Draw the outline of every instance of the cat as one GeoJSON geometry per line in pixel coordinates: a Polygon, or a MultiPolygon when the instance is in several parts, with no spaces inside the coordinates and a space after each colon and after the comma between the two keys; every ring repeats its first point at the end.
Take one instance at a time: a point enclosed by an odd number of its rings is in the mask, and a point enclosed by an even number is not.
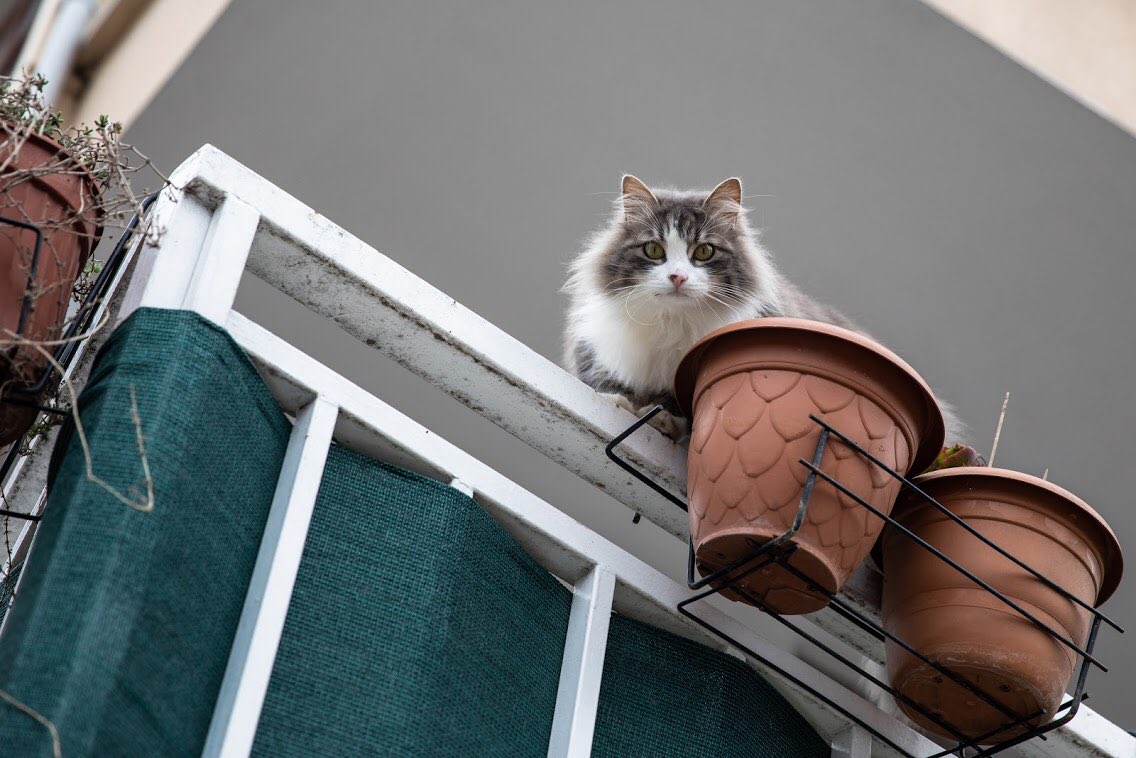
{"type": "MultiPolygon", "coordinates": [[[[665,409],[651,420],[652,425],[678,442],[689,432],[672,393],[673,378],[681,357],[704,335],[726,324],[751,318],[785,316],[822,321],[868,335],[840,311],[809,297],[779,272],[746,217],[739,178],[728,178],[709,192],[650,188],[635,176],[625,175],[610,223],[590,239],[571,265],[564,290],[571,297],[565,333],[565,365],[576,377],[639,417],[658,403],[665,409]]],[[[960,439],[963,427],[949,406],[944,408],[949,439],[960,439]]]]}

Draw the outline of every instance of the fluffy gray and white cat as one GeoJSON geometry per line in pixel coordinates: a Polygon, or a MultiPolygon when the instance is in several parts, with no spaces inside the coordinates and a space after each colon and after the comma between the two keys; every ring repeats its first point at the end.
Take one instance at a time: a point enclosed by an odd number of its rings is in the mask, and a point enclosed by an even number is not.
{"type": "MultiPolygon", "coordinates": [[[[836,309],[810,298],[779,273],[745,216],[740,179],[729,178],[710,191],[652,190],[635,176],[623,176],[622,190],[610,223],[592,238],[572,264],[565,288],[571,299],[566,328],[566,365],[578,378],[638,416],[657,403],[666,407],[651,423],[676,440],[687,432],[672,394],[672,381],[680,359],[700,337],[731,322],[757,317],[788,316],[822,321],[865,333],[836,309]]],[[[958,440],[962,427],[947,407],[948,440],[958,440]]]]}

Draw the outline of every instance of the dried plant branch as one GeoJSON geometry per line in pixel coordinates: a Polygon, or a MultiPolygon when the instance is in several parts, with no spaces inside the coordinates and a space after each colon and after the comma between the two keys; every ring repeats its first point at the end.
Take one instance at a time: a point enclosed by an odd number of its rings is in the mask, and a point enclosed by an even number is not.
{"type": "Polygon", "coordinates": [[[75,342],[80,342],[89,338],[105,327],[109,320],[110,312],[104,312],[98,321],[86,331],[67,338],[62,338],[55,340],[30,340],[20,337],[9,330],[3,330],[5,335],[12,335],[9,337],[0,337],[0,349],[33,343],[42,347],[53,347],[75,342]]]}
{"type": "Polygon", "coordinates": [[[12,706],[19,710],[44,726],[48,731],[52,741],[53,755],[54,758],[61,758],[62,753],[60,736],[56,727],[50,720],[3,689],[0,689],[0,697],[12,706]]]}
{"type": "Polygon", "coordinates": [[[1005,395],[1000,414],[988,463],[990,467],[994,467],[994,461],[1004,423],[1010,393],[1008,390],[1005,395]]]}
{"type": "Polygon", "coordinates": [[[140,173],[149,172],[159,178],[163,186],[169,185],[169,180],[144,154],[122,140],[124,127],[103,115],[90,124],[65,127],[61,113],[47,109],[41,95],[47,82],[42,76],[27,73],[22,76],[0,78],[0,142],[5,149],[0,167],[0,189],[14,186],[42,176],[65,174],[93,178],[99,185],[99,197],[93,199],[93,206],[81,208],[77,216],[86,216],[94,207],[102,217],[101,224],[113,226],[137,213],[141,217],[141,201],[149,192],[135,192],[132,188],[133,179],[140,173]],[[64,150],[56,159],[35,167],[15,170],[13,165],[21,148],[34,134],[56,141],[64,150]]]}
{"type": "Polygon", "coordinates": [[[141,421],[137,406],[135,388],[130,386],[131,404],[131,419],[135,429],[136,441],[139,452],[145,485],[145,498],[139,499],[137,489],[131,488],[130,493],[135,498],[123,493],[108,482],[97,476],[94,470],[92,453],[80,417],[77,393],[70,377],[50,352],[36,342],[24,339],[9,330],[4,330],[6,334],[18,344],[27,346],[40,353],[60,374],[69,399],[69,408],[84,458],[87,479],[127,506],[143,512],[151,512],[154,507],[154,488],[145,447],[145,437],[141,428],[141,421]]]}
{"type": "MultiPolygon", "coordinates": [[[[12,562],[14,558],[14,553],[10,538],[10,516],[5,515],[0,529],[3,529],[5,555],[4,576],[0,578],[0,586],[6,585],[11,583],[12,562]]],[[[14,510],[11,505],[6,492],[0,489],[0,505],[6,510],[14,510]]]]}
{"type": "Polygon", "coordinates": [[[131,400],[131,418],[134,426],[140,463],[142,468],[146,487],[146,496],[145,503],[149,505],[144,511],[152,511],[154,506],[155,494],[145,446],[145,437],[142,431],[141,419],[138,408],[135,388],[132,384],[129,389],[131,400]]]}

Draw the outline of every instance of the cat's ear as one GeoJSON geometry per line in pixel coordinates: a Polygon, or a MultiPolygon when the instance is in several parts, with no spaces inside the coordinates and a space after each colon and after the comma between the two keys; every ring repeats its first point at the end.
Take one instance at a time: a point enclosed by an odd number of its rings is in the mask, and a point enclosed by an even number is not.
{"type": "Polygon", "coordinates": [[[742,199],[742,188],[740,179],[733,177],[722,182],[714,188],[704,202],[702,207],[711,208],[721,215],[735,220],[742,209],[741,205],[742,199]]]}
{"type": "Polygon", "coordinates": [[[621,206],[625,214],[632,213],[637,210],[643,210],[657,205],[658,201],[647,185],[633,175],[628,174],[623,176],[621,188],[621,206]]]}

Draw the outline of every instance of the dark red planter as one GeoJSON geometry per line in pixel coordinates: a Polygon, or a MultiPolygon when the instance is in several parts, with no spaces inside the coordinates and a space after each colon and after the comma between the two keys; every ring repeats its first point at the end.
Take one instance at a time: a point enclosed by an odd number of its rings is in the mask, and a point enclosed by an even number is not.
{"type": "MultiPolygon", "coordinates": [[[[0,165],[9,162],[0,179],[0,217],[40,226],[44,232],[40,252],[33,264],[36,236],[33,231],[9,224],[0,224],[0,327],[3,344],[12,344],[8,331],[43,344],[59,338],[70,303],[72,287],[101,236],[100,217],[96,204],[99,189],[93,176],[73,166],[60,144],[40,135],[31,135],[20,145],[0,145],[0,165]]],[[[12,385],[34,384],[49,366],[49,360],[33,347],[16,345],[0,352],[0,446],[14,441],[26,430],[36,415],[35,409],[9,402],[12,385]]],[[[44,345],[49,354],[56,346],[44,345]]]]}

